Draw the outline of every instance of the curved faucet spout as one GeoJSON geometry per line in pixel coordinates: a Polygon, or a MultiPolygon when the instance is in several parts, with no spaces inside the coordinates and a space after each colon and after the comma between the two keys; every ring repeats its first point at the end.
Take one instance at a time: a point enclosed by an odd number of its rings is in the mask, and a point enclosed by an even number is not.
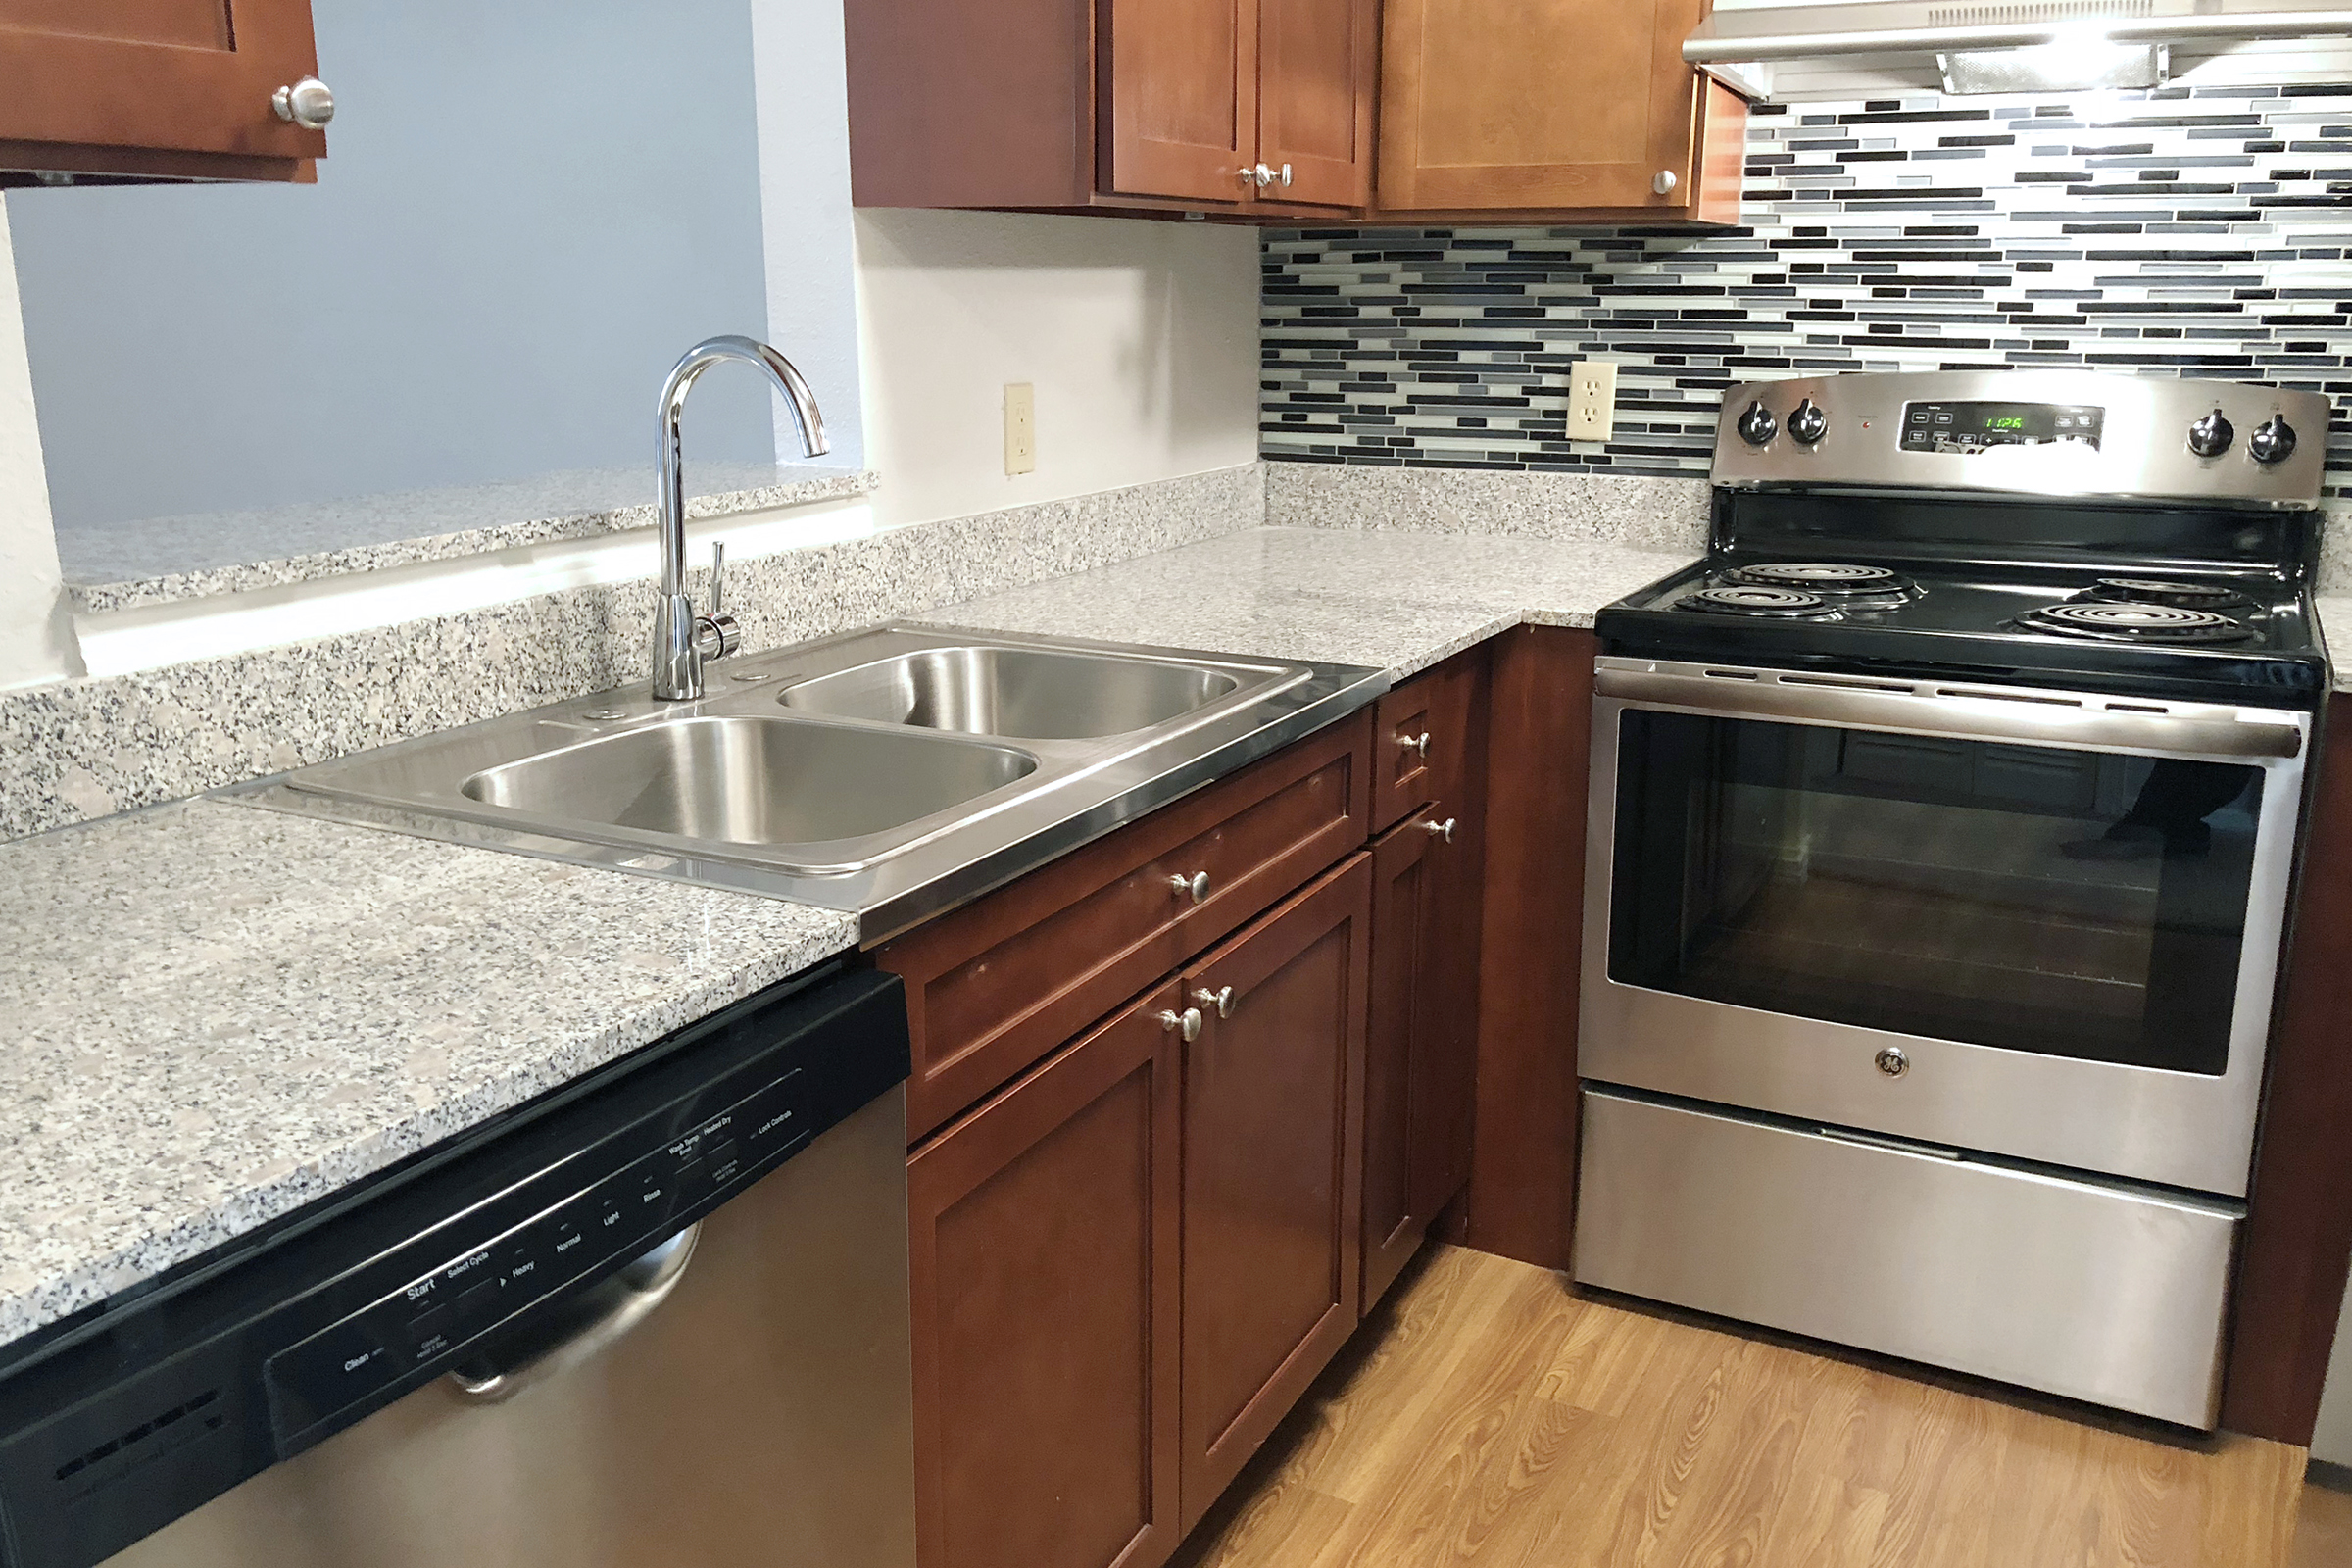
{"type": "Polygon", "coordinates": [[[742,361],[762,369],[791,410],[805,455],[812,458],[830,451],[819,407],[798,369],[776,349],[749,337],[721,334],[694,345],[676,364],[663,386],[658,406],[661,570],[653,648],[654,696],[666,700],[691,700],[703,696],[701,624],[686,591],[684,488],[682,469],[682,415],[689,392],[705,370],[726,360],[742,361]]]}

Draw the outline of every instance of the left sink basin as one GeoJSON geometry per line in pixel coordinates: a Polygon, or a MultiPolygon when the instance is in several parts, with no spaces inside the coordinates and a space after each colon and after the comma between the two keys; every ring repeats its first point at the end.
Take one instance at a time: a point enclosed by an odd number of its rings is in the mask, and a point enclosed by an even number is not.
{"type": "Polygon", "coordinates": [[[718,844],[760,845],[808,844],[879,834],[963,804],[1035,772],[1037,760],[1018,750],[920,733],[819,726],[784,718],[726,716],[690,718],[618,733],[474,772],[460,787],[466,799],[550,819],[600,824],[718,844]]]}

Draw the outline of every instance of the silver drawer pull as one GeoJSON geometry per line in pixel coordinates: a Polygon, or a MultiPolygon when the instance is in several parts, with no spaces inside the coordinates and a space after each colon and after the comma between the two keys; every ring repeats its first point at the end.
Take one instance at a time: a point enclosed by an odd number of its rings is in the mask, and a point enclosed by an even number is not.
{"type": "Polygon", "coordinates": [[[1398,735],[1396,740],[1401,749],[1414,752],[1422,759],[1427,759],[1432,741],[1431,732],[1424,731],[1416,736],[1398,735]]]}
{"type": "Polygon", "coordinates": [[[1197,1041],[1203,1026],[1203,1016],[1198,1008],[1188,1007],[1180,1013],[1170,1010],[1163,1010],[1157,1015],[1164,1031],[1180,1030],[1182,1040],[1188,1044],[1197,1041]]]}
{"type": "Polygon", "coordinates": [[[1453,844],[1457,818],[1448,817],[1442,822],[1433,819],[1421,821],[1418,825],[1425,831],[1448,844],[1453,844]]]}
{"type": "Polygon", "coordinates": [[[1208,895],[1210,878],[1203,870],[1189,877],[1179,874],[1169,878],[1169,885],[1178,893],[1189,893],[1192,902],[1197,905],[1202,903],[1208,895]]]}
{"type": "Polygon", "coordinates": [[[1230,984],[1213,990],[1204,987],[1196,989],[1192,998],[1205,1007],[1213,1007],[1220,1019],[1231,1018],[1234,1000],[1234,989],[1230,984]]]}

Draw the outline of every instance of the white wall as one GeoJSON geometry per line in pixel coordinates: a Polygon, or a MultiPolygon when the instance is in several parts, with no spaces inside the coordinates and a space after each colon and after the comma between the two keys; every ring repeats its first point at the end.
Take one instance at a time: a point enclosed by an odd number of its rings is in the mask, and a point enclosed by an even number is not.
{"type": "MultiPolygon", "coordinates": [[[[840,0],[751,0],[751,30],[768,341],[793,361],[820,402],[836,463],[864,463],[856,313],[843,10],[840,0]]],[[[775,453],[782,462],[800,458],[799,434],[781,398],[773,401],[775,453]]]]}
{"type": "Polygon", "coordinates": [[[32,684],[81,671],[64,606],[5,203],[0,201],[0,689],[32,684]]]}
{"type": "Polygon", "coordinates": [[[1250,463],[1257,457],[1258,249],[1254,228],[1090,217],[866,210],[856,220],[859,318],[868,460],[883,477],[875,508],[885,526],[957,515],[1250,463]],[[1004,473],[1002,387],[1025,380],[1036,387],[1037,470],[1015,478],[1004,473]]]}
{"type": "Polygon", "coordinates": [[[2352,1467],[2352,1291],[2347,1291],[2339,1317],[2328,1373],[2310,1452],[2316,1460],[2352,1467]]]}

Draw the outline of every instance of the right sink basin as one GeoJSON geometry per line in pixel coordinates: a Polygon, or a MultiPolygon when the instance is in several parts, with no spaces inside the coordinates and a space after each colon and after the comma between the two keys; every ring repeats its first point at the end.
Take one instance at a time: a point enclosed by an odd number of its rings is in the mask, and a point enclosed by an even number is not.
{"type": "Polygon", "coordinates": [[[1242,684],[1234,674],[1198,664],[1110,655],[985,645],[924,649],[799,682],[782,691],[779,701],[790,709],[836,717],[1023,740],[1090,739],[1133,732],[1184,715],[1233,693],[1242,684]]]}

